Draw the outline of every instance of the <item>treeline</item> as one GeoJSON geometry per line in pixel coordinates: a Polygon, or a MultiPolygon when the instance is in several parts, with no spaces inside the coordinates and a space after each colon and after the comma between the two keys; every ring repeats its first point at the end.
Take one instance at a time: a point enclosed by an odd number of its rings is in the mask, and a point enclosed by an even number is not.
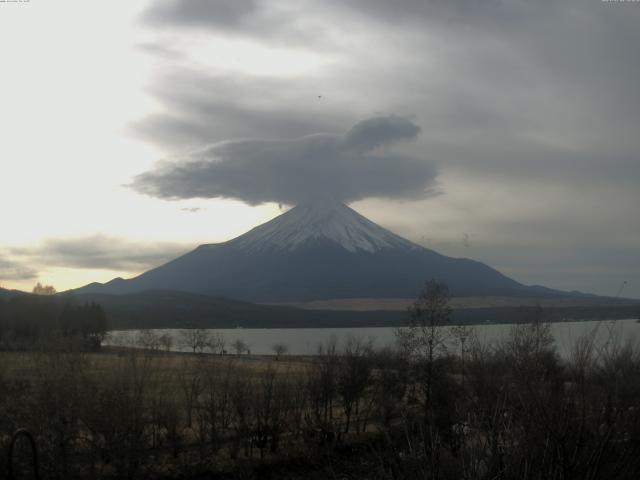
{"type": "MultiPolygon", "coordinates": [[[[612,327],[608,341],[597,345],[594,334],[577,340],[570,358],[559,358],[547,325],[535,323],[516,326],[505,340],[488,348],[478,343],[470,330],[436,330],[425,324],[402,331],[402,348],[375,352],[369,342],[353,338],[340,348],[334,343],[324,344],[313,359],[306,362],[289,358],[268,360],[204,354],[178,355],[155,350],[106,355],[79,352],[31,354],[29,377],[12,378],[6,371],[0,382],[0,444],[5,447],[11,432],[25,426],[35,434],[40,456],[41,475],[49,478],[304,478],[421,479],[625,479],[640,478],[640,353],[636,344],[620,341],[612,327]],[[452,335],[459,340],[457,351],[444,351],[452,335]]],[[[30,468],[28,458],[22,457],[24,473],[30,468]]]]}
{"type": "Polygon", "coordinates": [[[98,304],[91,302],[80,304],[74,304],[68,299],[63,300],[55,297],[35,295],[20,295],[0,300],[0,350],[17,350],[32,349],[36,347],[55,348],[67,348],[72,345],[76,348],[95,350],[99,348],[107,330],[107,320],[103,310],[98,304]]]}

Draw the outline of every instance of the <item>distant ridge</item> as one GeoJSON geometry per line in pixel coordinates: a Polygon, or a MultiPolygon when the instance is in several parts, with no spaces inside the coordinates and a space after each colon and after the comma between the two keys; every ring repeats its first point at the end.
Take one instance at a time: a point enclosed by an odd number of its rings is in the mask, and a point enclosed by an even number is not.
{"type": "Polygon", "coordinates": [[[372,298],[415,297],[426,280],[434,278],[446,282],[454,296],[551,296],[568,294],[539,286],[526,286],[502,274],[483,263],[468,259],[447,257],[409,241],[372,222],[342,203],[324,198],[304,203],[228,242],[202,245],[187,254],[131,279],[116,278],[104,284],[92,283],[75,291],[79,293],[101,293],[120,294],[162,289],[221,296],[255,302],[307,301],[340,298],[368,297],[372,298]]]}
{"type": "Polygon", "coordinates": [[[18,290],[10,289],[5,289],[1,287],[0,288],[0,298],[8,298],[12,297],[19,296],[29,295],[29,293],[18,290]]]}
{"type": "MultiPolygon", "coordinates": [[[[65,299],[64,293],[59,300],[81,303],[92,301],[102,305],[109,320],[109,329],[166,328],[292,328],[400,326],[406,323],[407,317],[406,309],[357,311],[349,310],[305,310],[288,306],[278,306],[260,305],[218,297],[166,290],[153,290],[122,295],[106,294],[82,294],[65,299]]],[[[614,305],[599,305],[549,306],[544,308],[544,320],[559,321],[568,319],[619,318],[631,318],[639,312],[640,304],[627,302],[614,305]]],[[[529,321],[537,312],[536,307],[511,305],[485,308],[454,308],[451,322],[472,324],[485,323],[515,323],[529,321]]]]}

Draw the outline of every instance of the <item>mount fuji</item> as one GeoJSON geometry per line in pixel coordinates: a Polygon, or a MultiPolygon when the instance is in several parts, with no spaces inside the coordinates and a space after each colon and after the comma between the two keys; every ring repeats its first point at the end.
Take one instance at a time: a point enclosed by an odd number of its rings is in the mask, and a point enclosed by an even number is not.
{"type": "Polygon", "coordinates": [[[342,203],[327,198],[302,203],[276,218],[224,243],[202,245],[182,256],[129,280],[118,278],[104,284],[94,283],[78,289],[76,293],[124,294],[153,290],[173,290],[227,297],[255,302],[300,302],[325,299],[415,297],[428,279],[436,279],[446,282],[453,296],[545,296],[563,293],[539,286],[525,286],[482,263],[468,259],[447,257],[409,241],[377,225],[342,203]]]}

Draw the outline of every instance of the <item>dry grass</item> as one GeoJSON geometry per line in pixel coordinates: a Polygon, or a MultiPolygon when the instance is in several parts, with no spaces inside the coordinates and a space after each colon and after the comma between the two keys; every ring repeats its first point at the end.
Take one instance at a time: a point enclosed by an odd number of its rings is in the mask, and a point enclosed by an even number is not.
{"type": "MultiPolygon", "coordinates": [[[[167,379],[176,379],[186,371],[196,371],[200,369],[218,369],[222,371],[228,368],[232,368],[245,375],[256,377],[268,370],[286,373],[296,376],[308,372],[310,361],[309,357],[284,356],[277,360],[272,356],[227,355],[197,354],[174,352],[152,352],[128,348],[108,347],[99,352],[81,353],[83,357],[83,364],[88,366],[90,375],[107,376],[120,370],[124,362],[131,362],[133,358],[140,364],[145,364],[155,372],[162,372],[162,376],[167,379]]],[[[0,355],[0,376],[6,379],[18,379],[29,380],[35,376],[40,364],[49,358],[48,353],[34,352],[18,352],[2,351],[0,355]]]]}
{"type": "MultiPolygon", "coordinates": [[[[527,307],[540,306],[544,308],[561,307],[580,307],[626,305],[634,302],[626,299],[596,298],[587,297],[583,298],[577,297],[544,298],[538,297],[471,296],[473,297],[455,297],[451,299],[450,305],[453,309],[515,307],[523,306],[527,307]]],[[[302,302],[281,303],[277,305],[285,305],[312,310],[378,311],[404,311],[413,303],[414,299],[408,298],[348,298],[344,299],[334,299],[302,302]]]]}

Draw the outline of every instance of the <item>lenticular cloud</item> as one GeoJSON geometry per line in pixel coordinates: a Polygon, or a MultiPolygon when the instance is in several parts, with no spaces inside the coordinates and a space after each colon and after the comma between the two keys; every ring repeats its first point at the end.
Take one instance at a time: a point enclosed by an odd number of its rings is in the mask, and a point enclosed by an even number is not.
{"type": "Polygon", "coordinates": [[[130,186],[139,193],[165,199],[224,198],[236,199],[252,204],[275,202],[294,204],[321,195],[345,202],[349,202],[369,197],[420,198],[432,194],[438,170],[424,159],[393,153],[394,144],[415,140],[421,129],[410,119],[397,116],[373,117],[359,122],[343,135],[327,134],[313,134],[290,140],[253,139],[221,142],[175,161],[162,163],[156,168],[136,176],[130,186]]]}

